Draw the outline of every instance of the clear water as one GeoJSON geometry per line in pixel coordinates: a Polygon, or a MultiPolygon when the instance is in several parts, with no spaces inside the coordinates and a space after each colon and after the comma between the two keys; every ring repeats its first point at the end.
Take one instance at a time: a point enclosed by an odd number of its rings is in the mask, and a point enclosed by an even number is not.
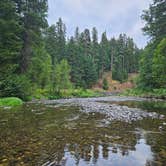
{"type": "MultiPolygon", "coordinates": [[[[59,164],[69,166],[133,166],[166,165],[166,125],[164,125],[165,119],[145,119],[141,121],[134,122],[131,124],[123,122],[112,121],[111,123],[107,123],[105,116],[100,114],[92,114],[88,115],[80,112],[78,107],[63,106],[59,108],[55,108],[40,104],[26,104],[20,107],[9,109],[0,108],[0,166],[16,165],[33,166],[49,165],[52,161],[55,166],[59,164]]],[[[144,110],[157,112],[166,115],[166,102],[162,101],[126,101],[116,102],[116,104],[140,108],[144,110]]]]}

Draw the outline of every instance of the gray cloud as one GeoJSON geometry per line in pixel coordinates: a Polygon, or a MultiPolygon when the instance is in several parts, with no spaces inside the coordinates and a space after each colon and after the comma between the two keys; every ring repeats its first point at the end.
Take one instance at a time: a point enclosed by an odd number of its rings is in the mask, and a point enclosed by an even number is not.
{"type": "Polygon", "coordinates": [[[49,7],[48,20],[49,24],[54,24],[60,16],[63,19],[67,27],[68,35],[72,35],[76,26],[79,26],[82,31],[85,28],[91,28],[94,26],[98,28],[99,34],[106,30],[109,37],[115,36],[116,37],[121,33],[125,33],[130,36],[133,37],[138,46],[141,47],[145,46],[147,39],[143,35],[141,29],[144,24],[141,20],[140,15],[141,17],[142,10],[147,9],[151,0],[49,0],[49,7]]]}

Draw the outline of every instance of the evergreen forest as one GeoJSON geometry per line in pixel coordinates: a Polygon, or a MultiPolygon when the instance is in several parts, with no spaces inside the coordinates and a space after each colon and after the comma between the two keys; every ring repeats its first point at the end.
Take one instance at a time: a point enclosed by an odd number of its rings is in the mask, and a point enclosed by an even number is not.
{"type": "Polygon", "coordinates": [[[104,72],[111,71],[113,80],[118,80],[121,84],[127,80],[130,73],[139,73],[139,76],[137,80],[137,87],[141,89],[166,89],[166,3],[162,0],[153,0],[153,1],[148,10],[143,11],[142,18],[146,23],[143,29],[144,34],[150,37],[149,42],[144,49],[139,49],[132,38],[123,33],[116,37],[108,38],[106,30],[99,37],[97,28],[90,29],[86,28],[81,32],[77,26],[75,29],[74,35],[69,37],[66,35],[67,31],[67,27],[64,23],[62,18],[59,18],[54,25],[48,25],[47,19],[48,5],[47,0],[1,0],[0,3],[0,85],[0,97],[18,97],[24,100],[28,100],[39,91],[50,95],[55,96],[68,89],[91,89],[96,82],[103,76],[104,72]]]}

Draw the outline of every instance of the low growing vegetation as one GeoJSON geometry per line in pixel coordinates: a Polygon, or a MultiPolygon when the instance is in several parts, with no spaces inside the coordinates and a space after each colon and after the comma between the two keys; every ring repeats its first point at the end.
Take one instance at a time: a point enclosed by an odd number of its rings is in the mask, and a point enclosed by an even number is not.
{"type": "Polygon", "coordinates": [[[88,97],[95,97],[101,95],[96,91],[94,91],[89,89],[85,89],[79,88],[81,89],[69,89],[61,90],[51,94],[51,92],[50,94],[48,90],[46,90],[38,89],[35,93],[33,97],[37,99],[43,99],[41,98],[52,99],[66,98],[79,97],[83,97],[81,98],[88,97]]]}
{"type": "Polygon", "coordinates": [[[126,96],[133,96],[148,97],[152,97],[157,98],[166,99],[166,90],[165,88],[155,89],[143,89],[136,88],[132,89],[128,89],[119,95],[126,96]]]}
{"type": "Polygon", "coordinates": [[[4,98],[0,98],[0,106],[18,106],[23,104],[23,101],[20,99],[16,97],[8,97],[4,98]]]}

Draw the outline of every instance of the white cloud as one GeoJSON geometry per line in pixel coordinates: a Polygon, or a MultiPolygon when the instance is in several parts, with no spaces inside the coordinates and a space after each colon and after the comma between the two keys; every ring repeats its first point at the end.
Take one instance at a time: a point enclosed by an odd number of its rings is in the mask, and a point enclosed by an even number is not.
{"type": "Polygon", "coordinates": [[[127,13],[128,11],[129,10],[136,7],[139,9],[144,9],[144,7],[148,7],[147,6],[151,0],[62,0],[64,4],[70,11],[75,13],[77,14],[94,15],[100,17],[104,19],[108,19],[108,20],[115,17],[120,16],[127,13]]]}

